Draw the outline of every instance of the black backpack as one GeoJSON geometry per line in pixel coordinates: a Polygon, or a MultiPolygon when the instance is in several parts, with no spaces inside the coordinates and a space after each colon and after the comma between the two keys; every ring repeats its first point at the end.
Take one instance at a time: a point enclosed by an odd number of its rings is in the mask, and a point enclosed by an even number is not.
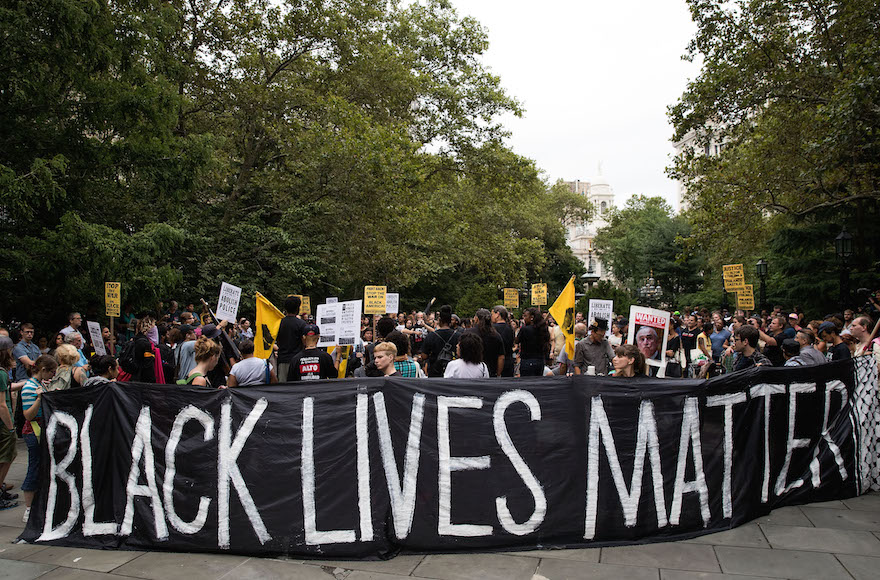
{"type": "Polygon", "coordinates": [[[131,340],[123,345],[118,361],[121,368],[126,372],[134,376],[139,370],[136,358],[136,353],[135,340],[131,340]]]}
{"type": "Polygon", "coordinates": [[[456,334],[454,331],[450,336],[448,340],[446,340],[443,347],[437,357],[434,366],[434,371],[442,376],[449,362],[455,359],[455,346],[452,341],[456,334]]]}

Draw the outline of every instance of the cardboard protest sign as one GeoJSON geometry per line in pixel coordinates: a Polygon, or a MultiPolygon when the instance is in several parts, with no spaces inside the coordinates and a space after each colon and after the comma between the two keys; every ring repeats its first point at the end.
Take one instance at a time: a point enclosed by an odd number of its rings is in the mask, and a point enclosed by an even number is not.
{"type": "Polygon", "coordinates": [[[613,311],[613,300],[608,300],[590,299],[589,301],[587,321],[589,324],[598,319],[604,319],[609,325],[609,330],[613,311]]]}
{"type": "Polygon", "coordinates": [[[539,283],[537,284],[533,284],[531,288],[531,305],[537,306],[546,305],[548,301],[547,294],[548,293],[547,284],[543,283],[539,283]]]}
{"type": "Polygon", "coordinates": [[[106,355],[107,353],[104,344],[100,325],[94,321],[88,321],[86,322],[91,339],[92,345],[94,350],[97,355],[106,355]]]}
{"type": "Polygon", "coordinates": [[[399,300],[400,296],[399,293],[386,293],[386,313],[395,313],[399,312],[399,300]]]}
{"type": "Polygon", "coordinates": [[[106,315],[109,317],[119,317],[121,314],[121,283],[117,282],[105,282],[105,303],[106,315]]]}
{"type": "Polygon", "coordinates": [[[386,286],[366,286],[364,293],[364,314],[382,314],[386,313],[386,286]]]}
{"type": "Polygon", "coordinates": [[[300,314],[311,314],[310,296],[306,295],[301,295],[301,301],[300,314]]]}
{"type": "Polygon", "coordinates": [[[341,307],[341,302],[327,304],[318,304],[316,312],[316,322],[320,331],[320,338],[317,344],[318,349],[337,345],[337,329],[341,307]]]}
{"type": "Polygon", "coordinates": [[[509,309],[514,309],[519,307],[519,292],[517,288],[504,288],[504,306],[509,309]]]}
{"type": "Polygon", "coordinates": [[[666,363],[666,346],[668,339],[668,324],[671,316],[670,312],[638,306],[630,306],[628,344],[635,344],[645,357],[650,376],[665,377],[666,363]]]}
{"type": "Polygon", "coordinates": [[[753,285],[750,284],[743,287],[745,288],[737,293],[737,308],[744,310],[754,310],[755,306],[754,298],[753,285]]]}
{"type": "Polygon", "coordinates": [[[745,285],[744,271],[743,264],[723,265],[723,271],[724,289],[727,291],[738,291],[744,287],[745,285]]]}
{"type": "Polygon", "coordinates": [[[339,303],[340,308],[337,326],[337,344],[340,346],[354,346],[357,342],[360,335],[360,327],[363,310],[363,301],[359,300],[353,300],[339,303]]]}
{"type": "Polygon", "coordinates": [[[224,320],[235,323],[237,315],[241,294],[241,288],[227,283],[223,282],[221,286],[220,294],[218,299],[217,308],[215,313],[218,320],[224,320]]]}

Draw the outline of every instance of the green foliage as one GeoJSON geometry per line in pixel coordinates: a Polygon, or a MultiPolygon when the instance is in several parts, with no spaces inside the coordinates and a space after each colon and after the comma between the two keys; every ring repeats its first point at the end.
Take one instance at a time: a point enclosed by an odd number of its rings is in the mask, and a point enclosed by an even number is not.
{"type": "Polygon", "coordinates": [[[121,280],[125,299],[149,308],[160,298],[213,299],[222,280],[243,287],[243,308],[249,308],[257,289],[278,303],[287,294],[359,296],[365,284],[386,283],[422,304],[444,286],[443,302],[459,301],[475,285],[515,285],[540,280],[561,284],[578,266],[566,245],[561,218],[590,214],[584,198],[543,183],[533,162],[503,146],[502,114],[520,114],[519,105],[481,63],[488,36],[476,20],[460,17],[447,1],[433,0],[403,5],[356,1],[257,2],[159,1],[86,2],[79,0],[16,1],[0,7],[0,241],[10,254],[1,268],[0,300],[38,322],[72,307],[100,303],[104,280],[121,280]]]}
{"type": "MultiPolygon", "coordinates": [[[[687,187],[693,233],[690,246],[708,248],[712,265],[718,266],[729,256],[748,254],[770,242],[776,232],[813,220],[818,225],[835,213],[852,218],[878,203],[880,103],[880,14],[874,1],[833,2],[756,0],[724,3],[707,0],[687,0],[698,29],[686,56],[703,61],[702,71],[670,110],[676,141],[694,137],[693,144],[677,157],[668,173],[687,187]],[[721,155],[702,155],[703,149],[711,141],[723,143],[721,155]]],[[[860,251],[877,253],[869,245],[860,251]]]]}
{"type": "Polygon", "coordinates": [[[629,292],[621,288],[606,280],[601,280],[593,285],[592,289],[579,299],[576,305],[576,311],[583,313],[585,318],[588,316],[590,299],[604,300],[614,300],[614,314],[622,314],[627,318],[629,315],[630,306],[637,303],[629,292]]]}
{"type": "Polygon", "coordinates": [[[700,273],[704,269],[701,256],[695,253],[686,253],[681,240],[690,234],[690,226],[682,216],[672,215],[672,208],[660,197],[634,196],[628,200],[624,207],[612,209],[607,217],[609,225],[597,232],[594,245],[603,261],[608,265],[615,277],[632,295],[636,295],[651,273],[663,289],[662,301],[674,304],[680,295],[696,291],[703,281],[700,273]]]}
{"type": "Polygon", "coordinates": [[[493,306],[502,302],[500,297],[501,291],[497,287],[490,284],[475,284],[466,290],[465,292],[455,305],[455,312],[462,318],[473,316],[477,309],[482,308],[492,308],[493,306]]]}

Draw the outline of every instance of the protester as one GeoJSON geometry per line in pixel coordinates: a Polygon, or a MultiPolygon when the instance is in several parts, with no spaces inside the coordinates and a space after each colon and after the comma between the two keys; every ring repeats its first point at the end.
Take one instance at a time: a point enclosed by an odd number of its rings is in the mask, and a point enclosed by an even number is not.
{"type": "Polygon", "coordinates": [[[22,434],[28,450],[28,461],[27,472],[21,487],[24,494],[25,506],[23,521],[27,522],[35,493],[39,486],[40,458],[41,453],[39,439],[36,432],[42,432],[45,426],[42,420],[41,397],[45,385],[54,377],[58,364],[55,358],[42,354],[35,362],[32,375],[21,389],[21,405],[25,422],[22,426],[22,434]]]}
{"type": "Polygon", "coordinates": [[[117,361],[113,356],[107,355],[95,355],[90,360],[90,365],[92,372],[92,376],[83,383],[83,387],[92,387],[108,383],[115,380],[118,376],[119,372],[117,361]]]}
{"type": "Polygon", "coordinates": [[[734,359],[733,370],[740,371],[755,366],[772,366],[772,362],[758,349],[758,342],[760,335],[760,331],[750,325],[745,325],[735,331],[734,336],[734,349],[737,354],[734,359]]]}
{"type": "MultiPolygon", "coordinates": [[[[466,332],[473,332],[479,335],[483,343],[483,356],[488,368],[491,377],[495,377],[499,376],[503,373],[504,363],[504,344],[502,338],[492,325],[490,311],[484,308],[481,308],[476,311],[472,321],[472,328],[466,332]]],[[[519,347],[518,337],[517,333],[515,340],[515,344],[519,347]]]]}
{"type": "Polygon", "coordinates": [[[307,323],[298,317],[301,305],[301,300],[299,296],[291,295],[286,298],[284,303],[285,315],[280,324],[276,341],[278,348],[277,358],[278,366],[278,378],[280,382],[287,382],[291,361],[303,348],[302,343],[303,330],[307,323]]]}
{"type": "Polygon", "coordinates": [[[697,348],[703,357],[710,361],[712,360],[711,341],[710,337],[714,328],[712,324],[708,322],[702,323],[702,332],[697,337],[697,348]]]}
{"type": "Polygon", "coordinates": [[[288,381],[307,381],[337,378],[338,372],[332,356],[325,351],[317,348],[317,344],[320,339],[320,332],[319,327],[313,324],[306,324],[303,328],[303,334],[300,340],[305,348],[291,359],[288,381]]]}
{"type": "Polygon", "coordinates": [[[712,350],[712,359],[716,362],[720,362],[722,354],[727,347],[732,333],[726,328],[720,312],[715,311],[712,315],[712,319],[713,327],[712,332],[709,336],[712,350]]]}
{"type": "Polygon", "coordinates": [[[13,420],[14,414],[11,395],[13,389],[10,380],[10,372],[14,365],[12,340],[6,336],[0,336],[0,391],[4,400],[0,404],[0,451],[0,481],[3,485],[0,492],[0,510],[9,509],[18,505],[17,494],[12,494],[7,490],[13,487],[4,483],[10,467],[17,455],[16,444],[16,437],[13,420]]]}
{"type": "Polygon", "coordinates": [[[65,344],[60,346],[56,349],[55,358],[58,362],[58,366],[52,380],[45,388],[46,391],[64,390],[78,388],[84,385],[87,378],[84,368],[75,366],[79,360],[79,353],[71,344],[65,344]]]}
{"type": "Polygon", "coordinates": [[[802,329],[796,333],[796,339],[800,345],[800,356],[806,365],[817,365],[827,363],[825,356],[814,348],[815,337],[812,331],[808,329],[802,329]]]}
{"type": "Polygon", "coordinates": [[[273,384],[278,382],[277,376],[269,361],[258,358],[254,356],[255,346],[252,340],[244,339],[239,345],[239,349],[242,355],[242,360],[232,366],[227,383],[228,387],[246,386],[268,384],[273,384]]]}
{"type": "Polygon", "coordinates": [[[394,361],[397,355],[397,349],[394,343],[385,341],[376,345],[373,351],[373,355],[376,368],[380,374],[379,376],[401,376],[395,365],[394,361]]]}
{"type": "Polygon", "coordinates": [[[461,338],[456,347],[458,358],[450,362],[446,367],[444,374],[444,378],[463,378],[468,379],[485,378],[489,378],[489,373],[488,368],[483,359],[483,345],[482,341],[478,335],[473,333],[465,333],[461,338]]]}
{"type": "Polygon", "coordinates": [[[205,336],[201,336],[197,340],[194,346],[194,356],[196,364],[194,368],[186,378],[177,381],[177,385],[188,385],[212,387],[211,381],[208,376],[216,367],[220,359],[222,351],[219,345],[213,340],[205,336]]]}
{"type": "MultiPolygon", "coordinates": [[[[568,357],[567,349],[563,348],[556,358],[557,365],[554,371],[554,375],[559,375],[574,374],[574,359],[568,357]]],[[[578,322],[574,324],[575,351],[575,355],[577,351],[577,345],[587,337],[587,325],[583,322],[578,322]]]]}
{"type": "Polygon", "coordinates": [[[420,355],[420,361],[426,361],[427,377],[443,377],[448,363],[453,360],[459,338],[456,332],[450,328],[452,320],[452,307],[444,304],[440,309],[439,316],[439,328],[425,337],[420,355]]]}
{"type": "Polygon", "coordinates": [[[614,351],[605,336],[608,326],[606,319],[599,318],[592,322],[584,339],[576,343],[572,370],[575,375],[588,374],[589,368],[593,367],[593,372],[598,375],[606,375],[613,366],[614,351]]]}
{"type": "Polygon", "coordinates": [[[787,367],[804,366],[807,364],[800,356],[800,344],[794,339],[784,339],[782,345],[783,356],[785,357],[785,362],[783,366],[787,367]]]}
{"type": "Polygon", "coordinates": [[[397,355],[394,360],[394,365],[396,369],[402,377],[413,378],[424,376],[424,374],[419,367],[408,355],[409,354],[410,342],[406,335],[399,331],[395,330],[385,337],[386,341],[393,343],[396,347],[397,355]]]}
{"type": "Polygon", "coordinates": [[[64,344],[64,335],[58,331],[53,337],[51,342],[50,347],[48,352],[43,354],[53,355],[58,346],[64,344]]]}
{"type": "Polygon", "coordinates": [[[667,365],[666,367],[665,376],[671,378],[681,378],[683,375],[683,371],[687,366],[686,360],[682,351],[681,344],[681,338],[677,331],[674,320],[670,319],[668,329],[668,338],[666,348],[667,365]]]}
{"type": "Polygon", "coordinates": [[[694,361],[692,355],[697,346],[697,338],[701,331],[698,325],[696,316],[690,315],[686,315],[683,319],[684,324],[679,333],[681,341],[681,346],[688,368],[694,361]]]}
{"type": "Polygon", "coordinates": [[[176,380],[186,379],[196,364],[195,360],[194,349],[196,338],[195,329],[191,326],[184,324],[179,327],[179,331],[181,336],[181,341],[175,350],[175,365],[177,369],[176,380]]]}
{"type": "Polygon", "coordinates": [[[841,325],[839,320],[833,318],[832,320],[823,322],[819,327],[819,337],[830,345],[828,352],[832,361],[845,360],[853,357],[849,348],[840,336],[841,325]]]}
{"type": "Polygon", "coordinates": [[[492,308],[491,319],[494,327],[502,339],[504,346],[504,365],[501,374],[504,377],[513,377],[514,373],[515,363],[513,354],[515,342],[515,335],[513,329],[510,324],[510,316],[508,310],[502,305],[497,305],[492,308]]]}
{"type": "Polygon", "coordinates": [[[82,324],[82,315],[78,312],[71,312],[68,317],[68,326],[65,327],[59,332],[65,336],[73,332],[78,332],[82,324]]]}
{"type": "Polygon", "coordinates": [[[615,355],[612,360],[613,370],[610,376],[629,378],[646,374],[646,365],[645,358],[641,351],[634,345],[622,345],[615,348],[615,355]]]}
{"type": "Polygon", "coordinates": [[[144,315],[137,322],[136,327],[137,331],[134,340],[134,356],[135,370],[132,374],[131,382],[157,383],[156,367],[161,368],[161,358],[158,354],[157,344],[159,340],[158,330],[154,318],[148,315],[144,315]]]}
{"type": "MultiPolygon", "coordinates": [[[[515,343],[520,346],[520,376],[543,376],[546,362],[551,350],[551,339],[547,324],[539,309],[533,307],[525,310],[523,314],[524,323],[515,339],[515,343]]],[[[503,359],[502,366],[499,370],[499,376],[503,371],[503,359]]],[[[563,341],[562,349],[566,348],[563,341]]]]}
{"type": "Polygon", "coordinates": [[[39,348],[33,341],[35,329],[31,323],[23,323],[20,327],[21,335],[21,339],[14,348],[13,355],[17,363],[14,373],[14,377],[15,381],[22,381],[27,380],[29,373],[40,354],[39,348]]]}
{"type": "Polygon", "coordinates": [[[774,366],[783,366],[784,362],[784,358],[782,354],[781,345],[782,341],[787,338],[786,329],[787,324],[784,316],[772,316],[768,325],[766,333],[761,332],[760,337],[765,343],[763,354],[771,361],[774,366]]]}
{"type": "Polygon", "coordinates": [[[880,327],[880,321],[873,329],[873,333],[870,329],[872,325],[870,319],[865,316],[861,316],[854,319],[850,325],[849,329],[852,336],[858,341],[853,353],[854,356],[860,356],[874,353],[873,342],[880,327]]]}

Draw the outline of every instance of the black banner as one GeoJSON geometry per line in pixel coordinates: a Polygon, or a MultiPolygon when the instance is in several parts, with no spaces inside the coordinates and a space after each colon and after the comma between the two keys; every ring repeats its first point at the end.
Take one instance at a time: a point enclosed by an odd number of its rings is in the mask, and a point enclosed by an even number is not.
{"type": "Polygon", "coordinates": [[[443,551],[621,544],[687,537],[737,526],[780,506],[851,497],[859,493],[857,421],[851,402],[858,385],[853,361],[811,367],[759,368],[706,381],[577,377],[472,380],[356,379],[223,390],[117,383],[101,387],[46,394],[41,484],[23,540],[65,546],[298,555],[327,558],[388,557],[401,551],[443,551]]]}

